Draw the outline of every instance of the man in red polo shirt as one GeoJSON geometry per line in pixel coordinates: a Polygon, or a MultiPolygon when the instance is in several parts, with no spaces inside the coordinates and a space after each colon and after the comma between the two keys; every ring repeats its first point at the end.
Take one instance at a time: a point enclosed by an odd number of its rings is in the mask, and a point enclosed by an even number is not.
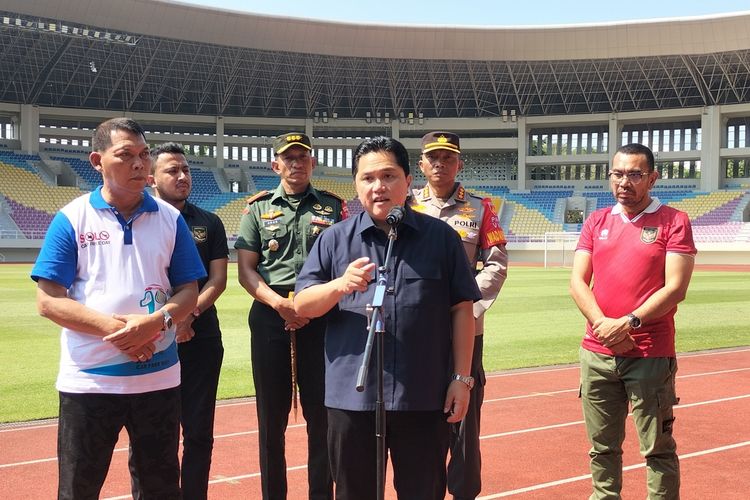
{"type": "Polygon", "coordinates": [[[649,194],[657,179],[652,151],[638,143],[620,147],[614,157],[609,177],[616,206],[593,212],[584,225],[575,254],[570,289],[572,297],[587,320],[581,351],[581,396],[587,432],[592,447],[589,453],[594,491],[590,499],[619,498],[622,485],[622,444],[625,433],[625,421],[630,403],[647,470],[648,498],[679,498],[679,464],[672,429],[674,420],[672,406],[678,402],[675,392],[676,359],[674,317],[678,305],[685,297],[692,273],[696,251],[687,214],[662,204],[649,194]]]}

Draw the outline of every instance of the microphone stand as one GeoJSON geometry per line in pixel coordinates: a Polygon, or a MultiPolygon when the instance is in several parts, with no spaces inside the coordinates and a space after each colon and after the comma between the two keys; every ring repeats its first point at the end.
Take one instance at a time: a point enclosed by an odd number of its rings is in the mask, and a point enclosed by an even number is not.
{"type": "Polygon", "coordinates": [[[385,331],[383,323],[383,306],[387,285],[387,277],[391,270],[389,266],[394,243],[397,238],[397,231],[395,225],[392,225],[388,235],[388,242],[385,261],[378,269],[377,283],[372,304],[367,304],[368,324],[369,330],[362,363],[358,371],[356,390],[360,392],[364,391],[375,335],[379,333],[376,352],[378,369],[377,378],[376,421],[375,425],[376,445],[376,466],[377,470],[376,499],[384,500],[386,461],[386,414],[384,400],[384,339],[385,331]]]}

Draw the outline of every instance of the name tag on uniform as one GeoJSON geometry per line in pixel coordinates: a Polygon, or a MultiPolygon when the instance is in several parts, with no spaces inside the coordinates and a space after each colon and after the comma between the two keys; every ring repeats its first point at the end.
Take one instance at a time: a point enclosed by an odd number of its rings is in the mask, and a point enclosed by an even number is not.
{"type": "Polygon", "coordinates": [[[335,221],[331,218],[324,217],[320,216],[312,216],[311,219],[311,224],[314,224],[327,227],[333,225],[335,221]]]}

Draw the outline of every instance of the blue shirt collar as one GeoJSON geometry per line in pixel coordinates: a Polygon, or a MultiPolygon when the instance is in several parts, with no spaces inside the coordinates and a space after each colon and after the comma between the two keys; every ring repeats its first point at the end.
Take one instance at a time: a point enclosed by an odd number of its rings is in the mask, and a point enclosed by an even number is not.
{"type": "MultiPolygon", "coordinates": [[[[414,230],[419,230],[420,226],[418,218],[415,213],[408,204],[404,204],[405,213],[404,218],[399,227],[408,226],[414,230]]],[[[359,215],[359,219],[357,223],[357,233],[361,233],[371,228],[378,229],[376,225],[368,212],[365,210],[359,215]]]]}
{"type": "MultiPolygon", "coordinates": [[[[106,202],[103,198],[101,192],[102,187],[101,185],[91,192],[89,202],[96,209],[112,209],[116,208],[106,202]]],[[[153,212],[158,211],[158,205],[154,199],[147,190],[144,190],[143,195],[144,197],[141,206],[137,209],[136,214],[144,212],[153,212]]]]}

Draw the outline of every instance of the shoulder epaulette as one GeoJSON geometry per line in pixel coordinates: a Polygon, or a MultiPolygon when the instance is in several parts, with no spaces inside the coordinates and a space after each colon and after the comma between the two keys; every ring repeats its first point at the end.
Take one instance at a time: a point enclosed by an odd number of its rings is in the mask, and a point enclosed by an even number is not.
{"type": "Polygon", "coordinates": [[[330,191],[326,190],[319,189],[318,191],[319,193],[328,195],[333,197],[337,199],[342,202],[345,202],[346,200],[337,194],[330,191]]]}
{"type": "Polygon", "coordinates": [[[263,190],[248,198],[247,203],[247,204],[251,204],[258,200],[259,200],[270,194],[273,194],[269,191],[267,190],[263,190]]]}

